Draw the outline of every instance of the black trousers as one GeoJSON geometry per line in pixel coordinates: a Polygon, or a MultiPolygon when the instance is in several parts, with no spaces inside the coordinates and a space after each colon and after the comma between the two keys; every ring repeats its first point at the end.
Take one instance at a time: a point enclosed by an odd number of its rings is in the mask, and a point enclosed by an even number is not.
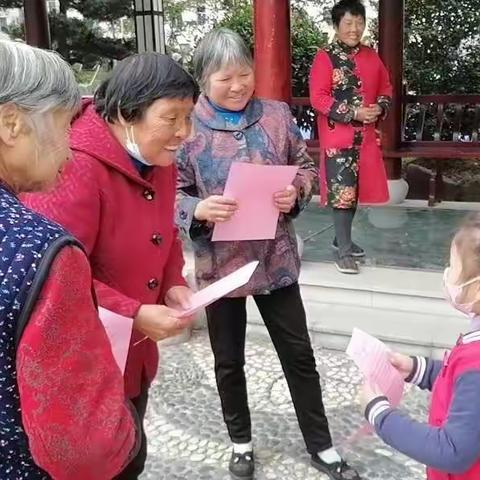
{"type": "Polygon", "coordinates": [[[138,453],[121,473],[113,479],[115,480],[137,480],[143,471],[145,466],[147,455],[147,440],[144,428],[144,421],[148,399],[148,386],[144,385],[139,396],[131,400],[136,410],[141,428],[141,444],[138,453]]]}
{"type": "MultiPolygon", "coordinates": [[[[306,317],[298,284],[273,291],[270,295],[256,295],[254,299],[262,316],[280,360],[289,388],[300,427],[309,453],[313,454],[331,447],[332,442],[323,403],[319,378],[306,324],[306,317]]],[[[215,374],[225,422],[231,439],[235,443],[247,443],[251,441],[251,422],[248,404],[246,381],[244,372],[246,323],[246,298],[222,298],[207,308],[208,325],[211,344],[215,359],[215,374]]]]}

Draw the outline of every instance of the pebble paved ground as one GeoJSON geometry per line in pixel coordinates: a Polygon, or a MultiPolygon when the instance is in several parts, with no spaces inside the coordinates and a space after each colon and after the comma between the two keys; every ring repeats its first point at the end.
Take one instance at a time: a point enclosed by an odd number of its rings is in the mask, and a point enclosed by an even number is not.
{"type": "MultiPolygon", "coordinates": [[[[206,331],[197,331],[188,343],[161,348],[161,370],[152,391],[147,418],[147,430],[149,438],[149,460],[142,480],[229,480],[228,463],[230,456],[230,443],[224,426],[212,368],[213,362],[206,331]]],[[[280,365],[269,339],[257,334],[247,337],[246,367],[257,464],[256,480],[327,480],[324,476],[311,468],[297,424],[288,389],[283,377],[280,365]]],[[[423,467],[385,446],[373,436],[365,436],[351,442],[352,437],[362,425],[362,418],[355,398],[359,379],[358,370],[344,354],[315,347],[317,364],[322,380],[325,403],[335,441],[346,458],[357,467],[364,480],[419,480],[425,478],[423,467]]],[[[422,392],[411,390],[405,395],[404,406],[417,418],[424,418],[428,397],[422,392]]]]}

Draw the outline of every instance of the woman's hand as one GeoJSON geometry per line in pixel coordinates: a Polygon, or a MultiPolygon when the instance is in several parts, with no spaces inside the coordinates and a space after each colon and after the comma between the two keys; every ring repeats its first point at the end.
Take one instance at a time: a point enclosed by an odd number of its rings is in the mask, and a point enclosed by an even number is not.
{"type": "Polygon", "coordinates": [[[390,362],[394,368],[398,371],[404,380],[410,376],[413,370],[414,366],[414,362],[412,358],[408,356],[398,353],[392,353],[389,358],[390,362]]]}
{"type": "Polygon", "coordinates": [[[377,118],[381,116],[383,113],[384,112],[382,108],[379,104],[375,103],[370,105],[370,108],[372,108],[376,114],[377,118]]]}
{"type": "Polygon", "coordinates": [[[379,389],[376,385],[372,384],[367,380],[365,380],[360,390],[359,397],[360,405],[364,413],[369,403],[376,398],[384,395],[379,389]]]}
{"type": "Polygon", "coordinates": [[[191,321],[191,317],[183,318],[178,318],[179,312],[173,309],[163,305],[142,305],[139,310],[134,320],[133,324],[134,328],[142,333],[147,337],[156,342],[164,339],[178,335],[191,321]]]}
{"type": "Polygon", "coordinates": [[[195,220],[204,221],[213,223],[222,222],[229,220],[238,208],[236,201],[222,196],[214,195],[202,200],[198,203],[194,213],[195,220]]]}
{"type": "Polygon", "coordinates": [[[368,107],[361,107],[356,110],[356,115],[355,120],[362,123],[366,124],[375,123],[382,112],[381,108],[377,105],[371,105],[368,107]]]}
{"type": "Polygon", "coordinates": [[[293,185],[289,185],[282,191],[274,193],[274,203],[276,207],[280,212],[285,213],[289,213],[293,208],[295,204],[297,197],[297,191],[293,185]]]}
{"type": "Polygon", "coordinates": [[[185,286],[175,286],[170,288],[167,292],[165,296],[165,305],[173,309],[181,311],[189,309],[191,305],[190,300],[193,294],[192,290],[185,286]]]}

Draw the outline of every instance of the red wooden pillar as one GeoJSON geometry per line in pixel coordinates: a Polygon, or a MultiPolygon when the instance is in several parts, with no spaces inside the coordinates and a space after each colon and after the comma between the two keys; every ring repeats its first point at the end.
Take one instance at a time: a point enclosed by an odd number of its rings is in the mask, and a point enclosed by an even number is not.
{"type": "Polygon", "coordinates": [[[290,30],[290,0],[254,0],[255,62],[256,84],[256,95],[265,98],[280,100],[290,103],[291,97],[291,53],[290,30]]]}
{"type": "Polygon", "coordinates": [[[24,0],[24,8],[25,26],[26,40],[29,45],[47,49],[51,48],[48,18],[46,2],[45,0],[24,0]]]}
{"type": "MultiPolygon", "coordinates": [[[[393,100],[390,114],[383,126],[383,147],[386,152],[398,149],[401,141],[402,117],[403,73],[404,29],[404,0],[380,0],[379,5],[379,53],[382,59],[390,73],[393,89],[393,100]]],[[[388,179],[397,179],[401,177],[401,158],[393,158],[385,157],[388,179]]]]}

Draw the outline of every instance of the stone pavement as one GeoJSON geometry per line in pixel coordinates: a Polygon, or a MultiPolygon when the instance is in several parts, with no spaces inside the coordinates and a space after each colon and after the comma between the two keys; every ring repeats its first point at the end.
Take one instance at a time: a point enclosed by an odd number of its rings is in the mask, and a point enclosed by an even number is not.
{"type": "MultiPolygon", "coordinates": [[[[146,471],[141,480],[229,480],[228,463],[230,456],[230,444],[223,421],[213,373],[213,360],[206,331],[196,331],[188,343],[161,348],[161,368],[156,382],[152,388],[146,426],[149,439],[149,457],[146,471]]],[[[309,466],[309,457],[305,451],[286,383],[278,360],[268,338],[252,334],[247,339],[246,366],[257,466],[256,480],[327,480],[324,476],[309,466]]],[[[349,461],[357,467],[364,480],[419,480],[425,478],[423,467],[389,448],[372,436],[364,436],[354,440],[354,435],[363,424],[356,397],[359,378],[358,370],[344,354],[314,347],[322,382],[325,404],[335,442],[349,461]]],[[[422,392],[411,390],[406,394],[404,405],[416,418],[424,418],[428,397],[422,392]]]]}

